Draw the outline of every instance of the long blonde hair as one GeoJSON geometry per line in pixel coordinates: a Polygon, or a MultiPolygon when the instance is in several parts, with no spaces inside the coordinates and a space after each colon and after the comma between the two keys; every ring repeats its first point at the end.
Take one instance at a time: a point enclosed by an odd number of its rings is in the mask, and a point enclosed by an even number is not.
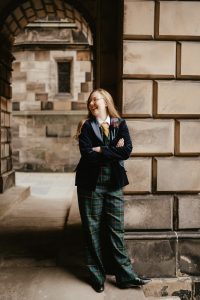
{"type": "Polygon", "coordinates": [[[98,89],[94,89],[90,94],[87,101],[87,105],[88,113],[87,118],[80,121],[78,125],[77,130],[75,137],[75,139],[79,139],[78,138],[81,132],[81,129],[86,120],[91,118],[94,117],[91,112],[89,108],[90,103],[92,100],[92,94],[95,92],[99,92],[102,96],[104,98],[105,102],[107,105],[107,111],[110,117],[115,117],[120,118],[119,112],[118,112],[116,108],[112,97],[111,94],[104,89],[100,88],[96,88],[98,89]]]}

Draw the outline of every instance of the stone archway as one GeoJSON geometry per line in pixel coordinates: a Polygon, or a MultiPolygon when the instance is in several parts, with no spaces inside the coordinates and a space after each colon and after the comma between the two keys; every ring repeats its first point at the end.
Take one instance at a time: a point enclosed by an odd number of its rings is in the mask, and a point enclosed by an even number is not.
{"type": "Polygon", "coordinates": [[[11,105],[10,100],[12,97],[11,80],[12,70],[11,65],[14,58],[12,54],[12,48],[13,38],[24,26],[38,17],[42,17],[56,15],[60,18],[67,18],[77,24],[77,34],[81,29],[90,42],[94,41],[94,87],[103,87],[110,91],[119,105],[120,84],[121,55],[122,51],[118,46],[119,44],[121,28],[122,2],[113,0],[108,2],[99,0],[93,1],[88,0],[83,2],[78,0],[74,1],[48,0],[31,0],[29,1],[17,0],[15,1],[9,1],[0,4],[0,12],[2,29],[0,32],[0,53],[1,71],[0,86],[1,108],[1,161],[0,192],[2,192],[15,184],[15,177],[12,164],[11,131],[10,127],[11,105]]]}
{"type": "Polygon", "coordinates": [[[1,169],[0,192],[2,192],[15,184],[15,174],[13,169],[12,156],[13,150],[11,146],[11,128],[10,119],[12,111],[11,104],[12,93],[11,90],[11,83],[12,63],[14,59],[12,52],[12,47],[15,36],[28,24],[37,19],[44,19],[47,15],[50,19],[54,15],[54,19],[61,20],[75,25],[73,32],[74,37],[82,35],[82,40],[87,40],[87,44],[92,45],[93,43],[93,39],[92,32],[89,25],[79,11],[64,1],[57,0],[55,1],[39,1],[21,1],[14,9],[10,10],[8,16],[4,18],[4,22],[0,33],[1,37],[1,40],[4,39],[0,50],[1,60],[1,87],[0,91],[1,99],[1,169]]]}

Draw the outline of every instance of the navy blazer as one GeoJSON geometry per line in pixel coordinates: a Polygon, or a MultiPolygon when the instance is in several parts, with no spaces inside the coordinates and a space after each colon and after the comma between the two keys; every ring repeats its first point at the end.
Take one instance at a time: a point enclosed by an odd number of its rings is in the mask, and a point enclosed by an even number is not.
{"type": "Polygon", "coordinates": [[[104,145],[99,126],[98,122],[95,117],[86,120],[81,129],[81,133],[79,136],[79,146],[81,157],[79,162],[75,170],[76,171],[75,184],[77,187],[81,187],[90,190],[95,190],[96,185],[98,177],[100,170],[100,166],[107,162],[110,162],[111,168],[111,184],[114,189],[118,189],[128,184],[129,184],[128,180],[124,166],[123,161],[129,158],[133,148],[128,128],[125,120],[121,118],[111,118],[111,125],[109,126],[110,134],[111,139],[109,145],[104,145]],[[124,147],[116,147],[117,143],[120,138],[124,138],[124,147]],[[100,146],[102,150],[100,153],[93,150],[92,151],[92,147],[100,146]]]}

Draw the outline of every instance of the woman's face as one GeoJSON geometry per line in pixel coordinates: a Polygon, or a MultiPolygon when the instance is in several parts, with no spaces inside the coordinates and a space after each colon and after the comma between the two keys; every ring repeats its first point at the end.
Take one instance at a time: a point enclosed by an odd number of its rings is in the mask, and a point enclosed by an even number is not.
{"type": "Polygon", "coordinates": [[[94,116],[97,117],[101,115],[101,114],[106,112],[107,111],[106,107],[107,107],[106,103],[102,95],[98,91],[94,91],[96,92],[93,92],[91,96],[91,100],[89,104],[89,109],[94,116]]]}

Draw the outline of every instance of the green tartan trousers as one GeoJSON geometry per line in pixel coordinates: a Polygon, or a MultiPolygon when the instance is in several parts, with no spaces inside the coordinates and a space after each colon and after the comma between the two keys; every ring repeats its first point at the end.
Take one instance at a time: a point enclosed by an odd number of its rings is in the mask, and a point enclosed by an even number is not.
{"type": "Polygon", "coordinates": [[[102,166],[98,179],[95,191],[89,191],[79,187],[77,188],[79,209],[81,218],[85,244],[85,251],[86,265],[89,272],[90,278],[92,281],[102,284],[105,280],[107,274],[114,274],[117,282],[125,282],[134,279],[137,275],[134,271],[128,255],[124,240],[124,202],[122,189],[112,190],[110,186],[110,166],[102,166]]]}

